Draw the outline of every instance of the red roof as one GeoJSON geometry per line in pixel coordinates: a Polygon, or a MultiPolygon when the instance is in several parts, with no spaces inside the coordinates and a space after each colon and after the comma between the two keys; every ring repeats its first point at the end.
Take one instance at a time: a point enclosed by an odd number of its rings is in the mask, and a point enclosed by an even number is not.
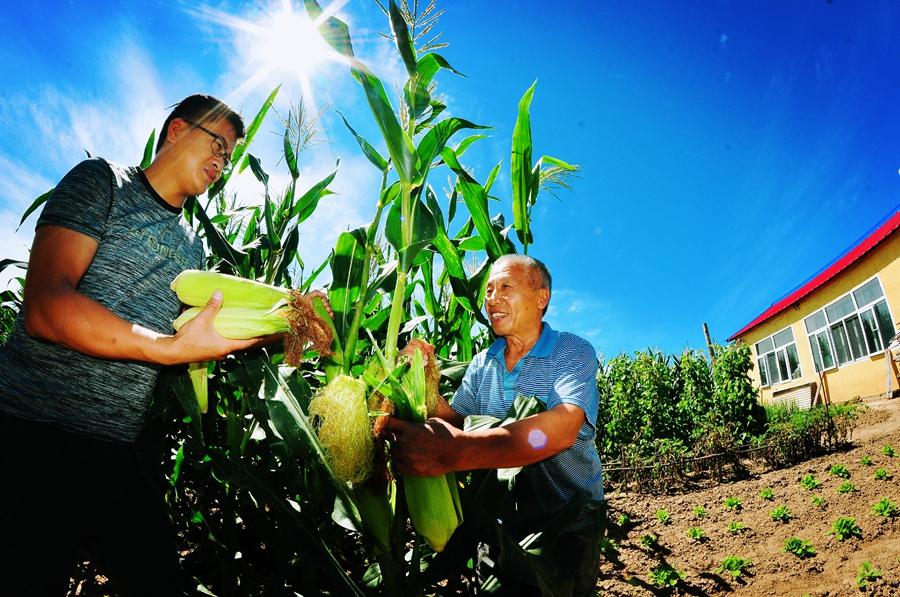
{"type": "Polygon", "coordinates": [[[840,273],[851,266],[867,253],[887,238],[900,227],[900,209],[897,209],[892,215],[854,246],[840,257],[789,294],[779,300],[740,330],[728,338],[733,340],[741,336],[800,301],[819,288],[834,278],[840,273]]]}

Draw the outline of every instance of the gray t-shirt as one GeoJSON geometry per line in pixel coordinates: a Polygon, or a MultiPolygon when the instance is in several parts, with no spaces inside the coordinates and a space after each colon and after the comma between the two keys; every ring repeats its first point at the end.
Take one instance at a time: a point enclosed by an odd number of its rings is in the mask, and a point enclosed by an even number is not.
{"type": "MultiPolygon", "coordinates": [[[[77,289],[128,321],[161,333],[172,333],[171,321],[179,314],[180,303],[168,284],[182,270],[202,267],[204,252],[201,240],[186,223],[179,209],[170,206],[157,194],[139,168],[118,166],[99,159],[89,159],[77,165],[62,179],[45,206],[36,224],[66,227],[99,240],[98,250],[77,289]]],[[[160,367],[140,362],[98,359],[28,335],[21,312],[6,346],[0,347],[0,410],[14,416],[57,425],[65,429],[107,439],[133,442],[142,426],[160,367]]]]}

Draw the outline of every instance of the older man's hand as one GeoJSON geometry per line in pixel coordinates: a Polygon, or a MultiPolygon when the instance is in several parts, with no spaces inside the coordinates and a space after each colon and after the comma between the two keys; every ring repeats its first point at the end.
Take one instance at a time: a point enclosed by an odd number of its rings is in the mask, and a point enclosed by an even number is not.
{"type": "Polygon", "coordinates": [[[463,432],[440,418],[433,418],[424,423],[412,423],[388,416],[380,437],[391,441],[391,455],[395,466],[401,473],[419,476],[438,476],[455,470],[455,465],[453,441],[463,432]]]}

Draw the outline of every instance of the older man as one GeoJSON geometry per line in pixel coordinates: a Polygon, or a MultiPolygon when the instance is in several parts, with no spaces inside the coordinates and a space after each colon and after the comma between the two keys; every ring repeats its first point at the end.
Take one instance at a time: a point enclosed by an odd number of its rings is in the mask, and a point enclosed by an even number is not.
{"type": "MultiPolygon", "coordinates": [[[[478,469],[522,467],[516,489],[516,509],[512,520],[505,518],[506,525],[521,532],[546,531],[543,555],[561,569],[561,578],[574,580],[573,595],[593,595],[599,564],[599,543],[605,520],[601,464],[594,442],[598,397],[596,383],[597,357],[590,343],[573,334],[556,331],[542,321],[551,296],[551,277],[544,263],[524,255],[507,255],[495,261],[488,280],[485,307],[493,330],[499,339],[473,359],[450,406],[442,400],[436,417],[421,426],[391,418],[386,429],[394,435],[392,458],[401,472],[423,476],[478,469]],[[499,428],[466,432],[461,429],[466,415],[489,415],[503,419],[517,396],[535,396],[547,407],[543,412],[499,428]]],[[[491,572],[499,577],[506,593],[523,595],[523,587],[497,567],[491,572]]]]}

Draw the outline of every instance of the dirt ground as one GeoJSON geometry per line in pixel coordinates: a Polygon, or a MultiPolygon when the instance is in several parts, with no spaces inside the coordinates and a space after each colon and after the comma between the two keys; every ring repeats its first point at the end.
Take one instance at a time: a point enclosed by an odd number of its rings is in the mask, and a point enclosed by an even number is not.
{"type": "Polygon", "coordinates": [[[611,521],[627,514],[632,523],[612,532],[619,553],[610,553],[601,567],[600,595],[637,595],[670,594],[655,587],[649,573],[664,562],[685,575],[671,595],[732,595],[831,596],[860,594],[855,578],[863,561],[868,561],[883,574],[866,588],[867,595],[900,595],[900,517],[886,518],[871,513],[872,506],[886,497],[900,507],[900,399],[867,401],[849,449],[806,461],[791,468],[761,474],[745,480],[674,495],[656,496],[618,492],[608,494],[611,521]],[[838,517],[853,517],[862,530],[862,537],[840,541],[828,534],[838,517]],[[748,572],[735,579],[729,572],[717,572],[724,558],[734,555],[753,562],[748,572]],[[818,553],[803,559],[784,551],[784,542],[792,536],[809,541],[818,553]],[[784,504],[795,517],[787,522],[774,521],[769,512],[784,504]],[[807,490],[799,481],[809,473],[823,483],[816,490],[807,490]],[[830,474],[831,466],[842,463],[850,473],[849,480],[830,474]],[[657,545],[648,548],[640,539],[649,533],[658,536],[657,545]],[[690,528],[702,528],[705,538],[698,541],[687,536],[690,528]],[[847,480],[859,491],[841,494],[836,489],[847,480]],[[742,507],[730,511],[724,504],[726,498],[738,498],[742,507]],[[874,472],[882,467],[894,478],[876,481],[874,472]],[[656,516],[660,508],[670,513],[670,523],[662,524],[656,516]],[[729,524],[736,521],[745,525],[742,532],[729,533],[729,524]],[[759,494],[765,488],[771,489],[774,499],[766,501],[759,494]],[[897,450],[893,459],[882,452],[887,444],[897,450]],[[824,508],[811,502],[814,495],[825,499],[824,508]],[[860,463],[866,455],[872,460],[870,466],[860,463]],[[705,508],[705,515],[694,514],[697,507],[705,508]]]}

